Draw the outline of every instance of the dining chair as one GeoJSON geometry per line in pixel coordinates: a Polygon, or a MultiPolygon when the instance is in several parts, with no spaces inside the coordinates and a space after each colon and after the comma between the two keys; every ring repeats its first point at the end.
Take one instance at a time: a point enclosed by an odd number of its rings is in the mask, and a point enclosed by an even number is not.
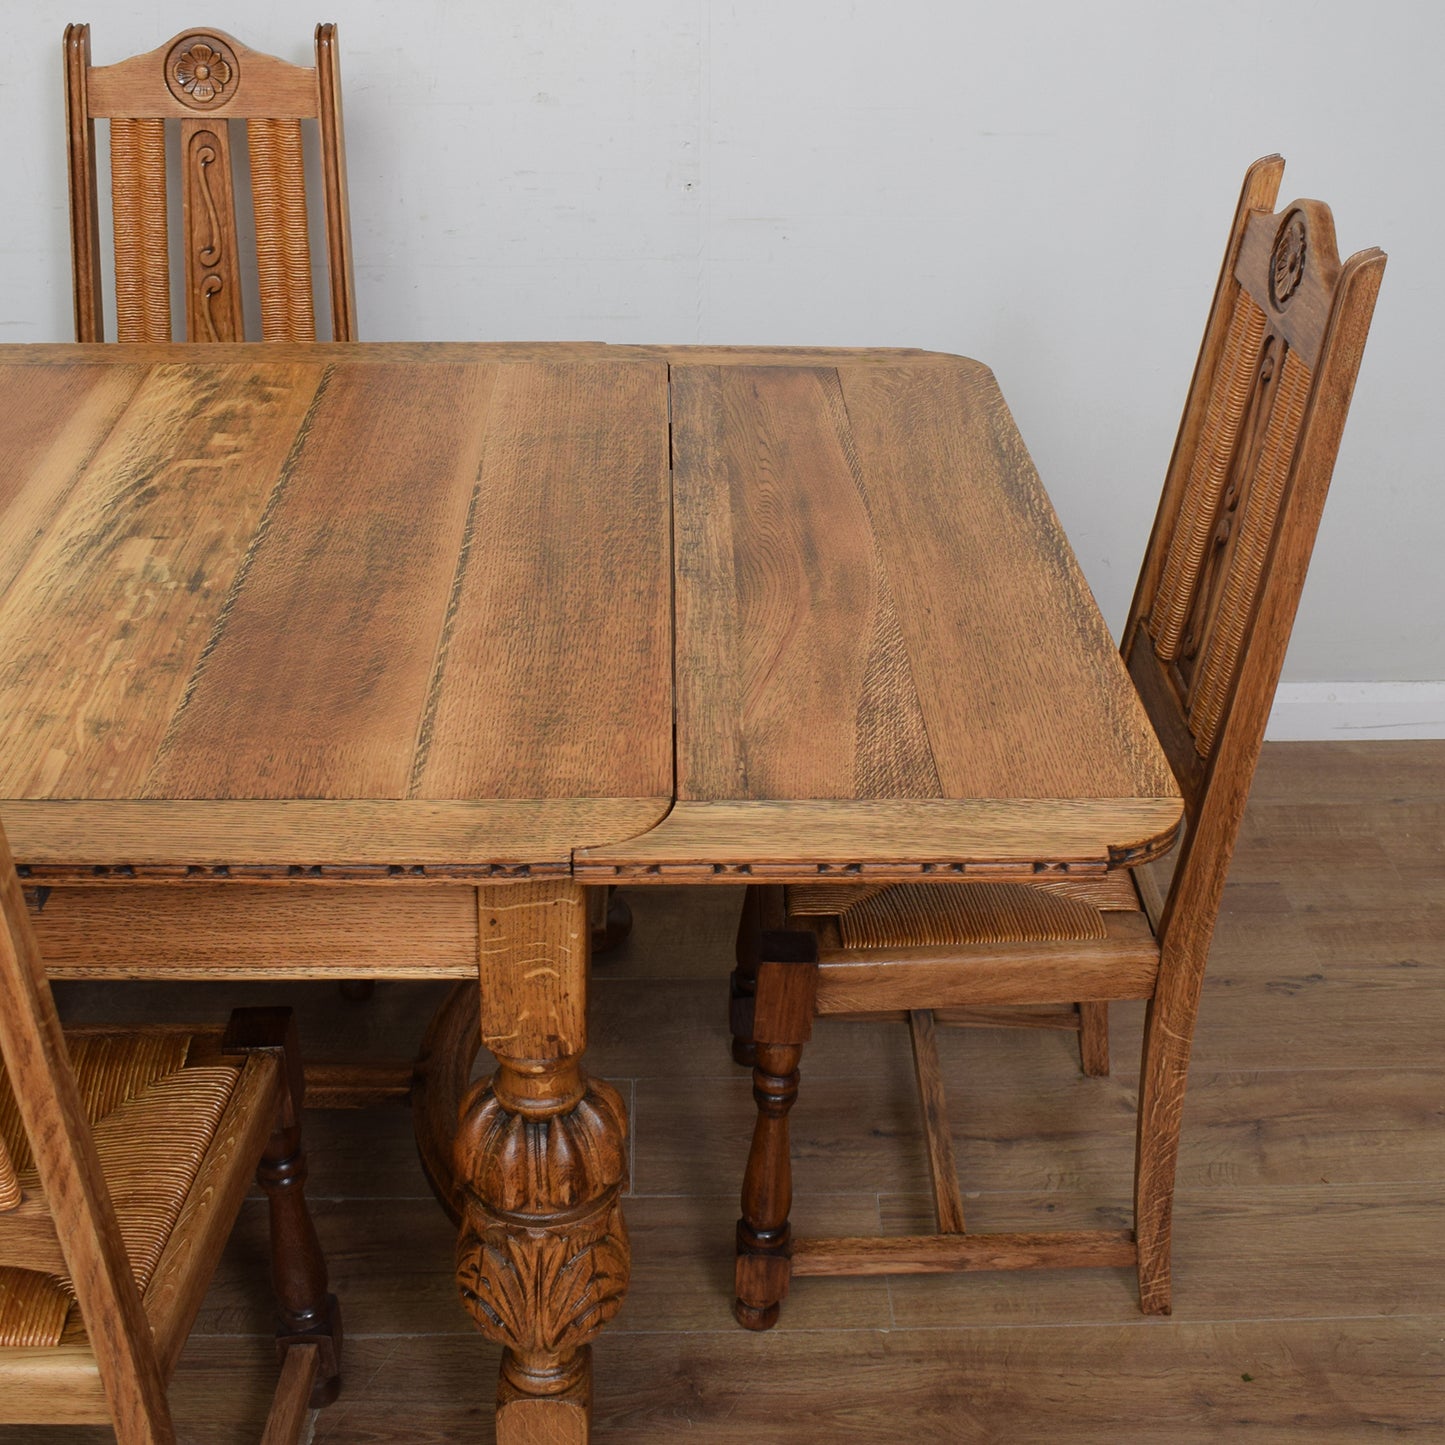
{"type": "Polygon", "coordinates": [[[96,119],[108,121],[116,328],[120,342],[167,342],[173,339],[168,221],[168,169],[179,175],[186,341],[245,341],[240,240],[255,232],[251,255],[263,341],[316,340],[302,122],[315,122],[319,134],[332,340],[355,340],[356,324],[336,29],[331,23],[315,27],[315,68],[295,65],[247,47],[220,30],[185,31],[157,49],[104,67],[91,65],[89,25],[70,24],[64,38],[70,206],[76,336],[82,343],[104,340],[101,292],[101,232],[97,185],[96,119]],[[249,199],[234,167],[241,151],[248,157],[249,199]]]}
{"type": "MultiPolygon", "coordinates": [[[[244,341],[246,288],[254,273],[263,341],[301,342],[317,340],[302,121],[315,122],[319,138],[333,341],[357,340],[336,25],[324,22],[315,26],[315,68],[306,68],[249,48],[221,30],[185,31],[155,50],[103,67],[92,66],[89,24],[68,24],[64,38],[70,208],[76,340],[104,341],[96,120],[108,121],[116,329],[119,342],[173,341],[168,175],[179,165],[186,341],[244,341]],[[177,157],[168,159],[167,120],[178,121],[177,157]],[[251,226],[238,221],[248,172],[251,226]],[[234,161],[243,150],[248,164],[239,174],[234,161]],[[242,237],[250,264],[243,281],[242,237]]],[[[340,991],[353,1001],[371,997],[374,983],[343,980],[340,991]]]]}
{"type": "Polygon", "coordinates": [[[0,1424],[112,1424],[121,1445],[160,1445],[175,1439],[165,1388],[254,1174],[269,1201],[273,1283],[282,1319],[276,1342],[283,1364],[264,1439],[271,1445],[300,1440],[310,1408],[331,1402],[339,1389],[341,1319],[303,1193],[307,1165],[300,1134],[301,1064],[289,1010],[238,1009],[224,1031],[168,1027],[61,1029],[8,844],[0,828],[0,1334],[0,1424]]]}
{"type": "Polygon", "coordinates": [[[1169,1313],[1171,1214],[1185,1082],[1205,966],[1224,884],[1312,549],[1385,261],[1376,248],[1339,260],[1330,210],[1307,199],[1273,212],[1285,163],[1273,155],[1253,164],[1246,178],[1122,645],[1123,657],[1184,795],[1185,827],[1166,894],[1143,869],[1040,880],[1044,886],[995,882],[753,886],[746,896],[733,983],[734,1056],[752,1065],[757,1114],[737,1227],[736,1317],[750,1329],[771,1327],[793,1276],[912,1273],[1070,1266],[1135,1266],[1142,1311],[1169,1313]],[[1077,1028],[1085,1038],[1085,1072],[1106,1071],[1108,1002],[1147,999],[1137,1116],[1133,1228],[1021,1233],[967,1233],[944,1102],[934,1026],[948,1023],[1077,1028]],[[937,1231],[912,1237],[801,1239],[792,1237],[788,1113],[798,1094],[800,1058],[815,1017],[881,1016],[907,1019],[922,1102],[937,1231]]]}

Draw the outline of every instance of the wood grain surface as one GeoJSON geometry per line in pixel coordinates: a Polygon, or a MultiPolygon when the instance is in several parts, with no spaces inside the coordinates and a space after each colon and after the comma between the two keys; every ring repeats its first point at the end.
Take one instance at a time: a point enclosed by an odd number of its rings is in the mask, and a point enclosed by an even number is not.
{"type": "Polygon", "coordinates": [[[338,887],[305,883],[248,889],[217,882],[181,888],[160,884],[54,888],[30,915],[50,977],[243,979],[258,977],[258,959],[268,974],[278,978],[452,977],[476,981],[478,969],[477,889],[466,886],[411,888],[338,887]]]}
{"type": "Polygon", "coordinates": [[[933,866],[1103,868],[1159,850],[1178,824],[1178,793],[990,372],[976,362],[919,353],[579,345],[277,345],[258,355],[225,346],[19,347],[0,352],[0,518],[0,635],[0,798],[23,863],[38,867],[527,867],[648,880],[861,865],[906,873],[933,866]]]}
{"type": "Polygon", "coordinates": [[[354,362],[351,348],[127,348],[27,349],[33,364],[0,365],[2,512],[0,559],[0,790],[23,863],[41,865],[532,864],[565,871],[574,846],[629,837],[665,813],[672,794],[666,363],[556,350],[550,362],[454,347],[438,365],[385,354],[354,362]]]}
{"type": "Polygon", "coordinates": [[[643,831],[667,812],[667,798],[596,799],[354,800],[303,799],[299,800],[47,800],[4,803],[3,812],[13,838],[22,839],[29,875],[55,882],[67,868],[87,883],[100,871],[121,882],[143,876],[179,878],[209,876],[303,878],[314,872],[339,877],[489,876],[496,867],[569,872],[571,849],[585,841],[599,842],[643,831]]]}
{"type": "Polygon", "coordinates": [[[660,827],[621,845],[579,853],[576,870],[677,868],[839,865],[998,860],[1105,864],[1167,842],[1180,814],[1177,788],[990,371],[962,358],[896,357],[891,365],[814,352],[762,367],[752,355],[672,355],[678,803],[660,827]]]}
{"type": "Polygon", "coordinates": [[[1163,798],[1100,798],[769,800],[679,802],[655,828],[623,843],[577,851],[573,869],[580,875],[645,879],[657,864],[697,882],[708,876],[776,877],[789,882],[804,876],[865,874],[881,879],[926,872],[1033,873],[1054,862],[1102,871],[1110,861],[1111,835],[1120,835],[1145,858],[1168,849],[1178,817],[1179,804],[1163,798]]]}

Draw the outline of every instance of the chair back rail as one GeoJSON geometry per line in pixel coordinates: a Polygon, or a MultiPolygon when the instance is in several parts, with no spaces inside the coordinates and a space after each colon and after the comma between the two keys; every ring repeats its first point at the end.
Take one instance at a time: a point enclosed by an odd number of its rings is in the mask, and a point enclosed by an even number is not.
{"type": "Polygon", "coordinates": [[[1188,829],[1160,926],[1161,943],[1171,942],[1203,960],[1292,627],[1385,261],[1375,248],[1339,261],[1329,207],[1307,199],[1273,212],[1284,164],[1276,155],[1254,163],[1247,175],[1125,636],[1125,659],[1185,796],[1188,829]],[[1181,926],[1199,938],[1180,938],[1181,926]]]}
{"type": "Polygon", "coordinates": [[[186,340],[245,340],[233,162],[234,147],[244,144],[249,160],[262,336],[267,342],[316,340],[302,126],[314,121],[319,129],[333,340],[355,339],[355,313],[335,25],[323,24],[315,32],[316,67],[294,65],[245,46],[222,31],[187,31],[151,52],[99,68],[91,65],[89,26],[70,25],[64,39],[77,340],[103,340],[95,121],[109,123],[117,328],[117,340],[149,342],[172,340],[167,206],[168,126],[178,132],[186,340]]]}
{"type": "MultiPolygon", "coordinates": [[[[16,1100],[20,1118],[120,1438],[162,1441],[173,1438],[160,1363],[88,1125],[33,930],[29,924],[12,854],[0,827],[0,1057],[16,1100]]],[[[0,1215],[0,1234],[22,1214],[18,1208],[0,1215]]]]}

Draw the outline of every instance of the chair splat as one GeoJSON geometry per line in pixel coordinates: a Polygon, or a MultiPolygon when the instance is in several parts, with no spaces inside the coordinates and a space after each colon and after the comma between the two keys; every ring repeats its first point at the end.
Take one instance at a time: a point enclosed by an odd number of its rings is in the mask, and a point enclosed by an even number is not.
{"type": "Polygon", "coordinates": [[[298,342],[317,339],[303,127],[314,126],[319,134],[332,340],[355,339],[355,307],[335,25],[317,26],[314,67],[298,66],[247,47],[222,31],[186,31],[153,51],[98,68],[91,63],[89,26],[73,25],[66,30],[65,47],[72,244],[77,340],[103,341],[100,213],[97,190],[96,123],[108,124],[117,339],[123,342],[172,341],[171,270],[175,251],[184,280],[184,339],[192,341],[245,341],[246,250],[259,295],[262,340],[298,342]],[[243,152],[249,162],[251,236],[238,203],[233,164],[243,152]],[[173,239],[168,227],[168,183],[178,176],[182,235],[173,239]]]}

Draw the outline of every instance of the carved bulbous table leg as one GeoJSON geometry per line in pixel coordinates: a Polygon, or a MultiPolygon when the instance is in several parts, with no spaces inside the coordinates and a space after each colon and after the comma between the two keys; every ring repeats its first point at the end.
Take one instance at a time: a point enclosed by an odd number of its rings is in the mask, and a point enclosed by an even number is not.
{"type": "Polygon", "coordinates": [[[498,1440],[508,1445],[547,1441],[586,1441],[590,1406],[590,1340],[622,1305],[631,1262],[618,1198],[626,1180],[626,1119],[619,1094],[583,1073],[588,924],[584,890],[568,880],[480,888],[481,1040],[500,1061],[493,1079],[474,1087],[463,1101],[454,1157],[463,1215],[457,1253],[458,1282],[464,1302],[482,1333],[506,1346],[498,1395],[498,1440]]]}
{"type": "MultiPolygon", "coordinates": [[[[411,1101],[418,1152],[423,1171],[437,1199],[455,1223],[461,1223],[462,1193],[453,1165],[457,1127],[462,1099],[469,1090],[472,1071],[480,1048],[479,991],[474,983],[459,983],[448,994],[429,1023],[415,1062],[411,1101]]],[[[592,957],[623,942],[631,931],[632,916],[630,908],[612,886],[587,888],[592,957]]]]}

